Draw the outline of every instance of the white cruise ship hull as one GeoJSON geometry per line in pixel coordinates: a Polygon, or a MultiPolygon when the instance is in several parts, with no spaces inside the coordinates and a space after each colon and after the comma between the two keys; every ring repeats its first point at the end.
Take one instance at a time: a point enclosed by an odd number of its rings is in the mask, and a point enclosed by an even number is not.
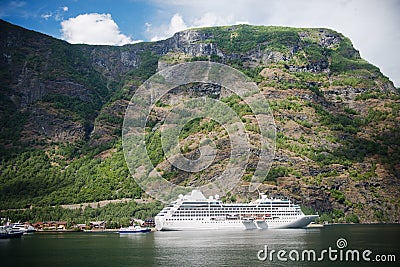
{"type": "Polygon", "coordinates": [[[274,229],[297,228],[304,228],[312,222],[319,216],[316,215],[301,215],[294,218],[277,219],[265,220],[228,220],[220,221],[210,220],[205,218],[196,220],[171,220],[167,221],[162,218],[156,218],[156,229],[160,231],[174,231],[197,230],[206,230],[237,229],[244,230],[267,229],[274,229]]]}
{"type": "Polygon", "coordinates": [[[210,230],[231,229],[246,229],[246,226],[241,222],[237,221],[228,223],[229,222],[224,222],[206,221],[172,221],[160,223],[161,222],[156,222],[156,229],[162,231],[173,231],[196,230],[210,230]]]}

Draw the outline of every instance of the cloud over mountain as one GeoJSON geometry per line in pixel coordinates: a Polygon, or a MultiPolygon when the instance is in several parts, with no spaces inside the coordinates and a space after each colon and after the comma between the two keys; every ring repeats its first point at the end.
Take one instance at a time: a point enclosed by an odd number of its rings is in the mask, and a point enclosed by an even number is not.
{"type": "Polygon", "coordinates": [[[118,26],[110,14],[105,14],[91,13],[89,14],[82,14],[61,22],[62,30],[62,38],[67,41],[73,44],[81,43],[97,45],[122,45],[140,42],[130,39],[132,38],[121,33],[118,26]]]}

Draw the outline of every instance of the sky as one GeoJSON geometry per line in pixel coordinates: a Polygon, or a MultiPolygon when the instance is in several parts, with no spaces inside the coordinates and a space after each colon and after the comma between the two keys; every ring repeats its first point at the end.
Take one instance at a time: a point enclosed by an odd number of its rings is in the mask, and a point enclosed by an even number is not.
{"type": "Polygon", "coordinates": [[[117,45],[164,39],[172,36],[175,32],[194,27],[215,26],[240,24],[290,26],[295,27],[320,27],[333,29],[350,38],[362,57],[380,68],[382,72],[394,82],[396,87],[400,87],[400,0],[240,0],[82,0],[0,0],[0,18],[14,24],[74,43],[117,45]]]}

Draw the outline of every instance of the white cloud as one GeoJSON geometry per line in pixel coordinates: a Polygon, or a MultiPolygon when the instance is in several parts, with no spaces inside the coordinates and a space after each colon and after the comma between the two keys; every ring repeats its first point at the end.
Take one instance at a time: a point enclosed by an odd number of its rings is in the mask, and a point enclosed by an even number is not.
{"type": "Polygon", "coordinates": [[[213,12],[207,12],[205,13],[197,19],[195,18],[192,23],[193,26],[196,27],[209,27],[214,26],[225,25],[230,24],[233,18],[231,17],[233,16],[226,16],[224,17],[218,16],[213,12]]]}
{"type": "Polygon", "coordinates": [[[61,22],[62,30],[62,38],[67,41],[74,44],[78,43],[104,45],[121,45],[139,42],[141,41],[134,41],[129,37],[121,33],[118,26],[112,18],[110,14],[105,14],[92,13],[88,14],[82,14],[61,22]]]}
{"type": "Polygon", "coordinates": [[[68,13],[69,8],[66,6],[62,7],[59,7],[56,12],[54,16],[54,18],[56,21],[60,21],[64,20],[64,15],[67,11],[68,13]]]}
{"type": "Polygon", "coordinates": [[[64,20],[64,14],[70,9],[66,6],[62,7],[59,7],[54,13],[52,12],[45,13],[40,15],[40,17],[46,20],[47,20],[52,17],[53,17],[55,21],[60,21],[64,20]]]}
{"type": "Polygon", "coordinates": [[[400,54],[397,49],[400,45],[400,32],[397,27],[400,23],[400,0],[333,0],[329,1],[311,0],[235,0],[194,0],[190,1],[182,0],[153,0],[154,4],[162,11],[151,21],[152,25],[146,33],[151,37],[169,37],[173,34],[172,19],[167,25],[162,22],[170,19],[172,13],[174,18],[178,13],[183,26],[187,24],[187,28],[209,26],[238,24],[247,23],[257,25],[277,25],[299,27],[323,27],[330,28],[342,33],[351,39],[356,49],[360,50],[362,57],[381,68],[382,72],[394,81],[396,85],[400,87],[400,54]]]}
{"type": "Polygon", "coordinates": [[[147,32],[149,32],[151,29],[152,24],[147,22],[145,23],[146,31],[147,32]]]}
{"type": "Polygon", "coordinates": [[[42,18],[46,20],[47,20],[52,17],[52,13],[50,12],[51,13],[42,14],[41,17],[42,18]]]}
{"type": "Polygon", "coordinates": [[[181,14],[177,13],[173,15],[168,24],[162,24],[158,26],[154,27],[153,24],[146,22],[145,24],[146,28],[146,32],[150,37],[151,41],[155,41],[171,37],[174,33],[185,30],[189,28],[205,27],[218,26],[232,24],[233,18],[232,16],[219,17],[215,13],[211,12],[207,12],[197,18],[193,17],[187,24],[184,20],[181,14]]]}
{"type": "Polygon", "coordinates": [[[240,25],[247,24],[251,24],[247,21],[236,21],[235,24],[237,25],[242,24],[240,25]]]}
{"type": "Polygon", "coordinates": [[[173,34],[173,33],[181,31],[187,29],[187,26],[183,20],[181,15],[179,14],[175,14],[171,19],[167,32],[167,34],[173,34]]]}
{"type": "Polygon", "coordinates": [[[146,28],[146,32],[152,34],[151,41],[156,41],[170,37],[175,33],[187,29],[188,27],[183,20],[182,16],[177,13],[172,16],[168,25],[163,24],[155,28],[152,27],[152,24],[148,23],[145,23],[146,28]]]}

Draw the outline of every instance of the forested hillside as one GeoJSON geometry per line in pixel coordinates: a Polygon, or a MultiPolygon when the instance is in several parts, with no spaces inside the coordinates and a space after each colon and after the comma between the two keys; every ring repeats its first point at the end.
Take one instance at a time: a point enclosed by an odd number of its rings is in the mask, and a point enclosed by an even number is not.
{"type": "MultiPolygon", "coordinates": [[[[272,109],[277,129],[276,152],[272,168],[259,189],[273,195],[284,195],[321,214],[323,220],[335,221],[386,222],[398,222],[400,213],[400,128],[400,96],[398,88],[374,66],[363,59],[347,37],[332,30],[243,25],[194,29],[181,32],[163,41],[114,47],[109,46],[73,45],[57,39],[0,21],[0,126],[0,210],[33,207],[30,211],[2,211],[1,217],[12,215],[22,219],[39,219],[38,214],[50,214],[51,209],[58,209],[56,219],[79,217],[79,215],[48,206],[125,198],[142,198],[143,192],[131,177],[125,162],[121,141],[121,129],[126,107],[138,87],[156,71],[180,63],[194,61],[212,61],[226,64],[241,71],[255,81],[272,109]]],[[[149,122],[146,140],[151,159],[167,179],[181,185],[194,184],[199,178],[208,179],[223,169],[229,154],[225,148],[229,139],[214,121],[200,120],[191,122],[181,134],[182,150],[189,157],[195,155],[200,135],[207,134],[213,136],[220,151],[219,157],[208,173],[193,174],[173,169],[163,157],[158,128],[163,114],[172,108],[165,98],[153,111],[154,121],[149,122]]],[[[250,135],[257,136],[258,130],[240,98],[219,96],[215,86],[193,84],[170,94],[185,98],[193,92],[215,96],[238,112],[250,135]]],[[[250,163],[240,185],[224,197],[225,201],[246,200],[257,197],[257,192],[251,193],[243,189],[255,170],[250,163]]],[[[132,217],[138,210],[123,205],[115,210],[129,210],[132,217]]],[[[150,216],[160,207],[155,204],[142,216],[150,216]]],[[[114,216],[129,217],[126,213],[114,216]]]]}

